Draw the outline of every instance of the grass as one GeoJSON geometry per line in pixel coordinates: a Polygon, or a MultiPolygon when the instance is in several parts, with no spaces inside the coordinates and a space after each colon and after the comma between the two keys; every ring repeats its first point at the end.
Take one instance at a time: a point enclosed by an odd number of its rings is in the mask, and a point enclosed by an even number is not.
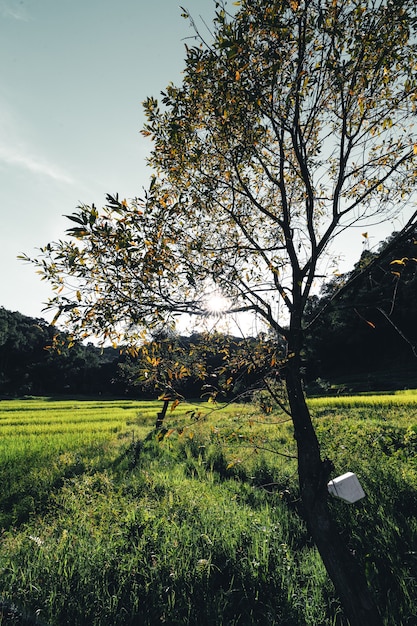
{"type": "MultiPolygon", "coordinates": [[[[318,555],[299,515],[294,443],[291,425],[280,413],[264,416],[252,405],[232,405],[213,412],[208,405],[181,405],[167,416],[165,436],[159,441],[149,436],[161,403],[125,401],[89,402],[40,400],[0,401],[0,528],[0,624],[35,624],[89,626],[165,624],[331,626],[346,624],[318,555]]],[[[347,540],[363,564],[387,626],[417,625],[417,410],[417,393],[349,397],[309,400],[324,455],[335,460],[336,474],[355,470],[365,490],[367,498],[352,507],[334,499],[330,504],[347,540]]]]}
{"type": "Polygon", "coordinates": [[[350,395],[332,396],[325,398],[321,397],[309,398],[309,404],[311,408],[317,407],[321,409],[343,407],[347,408],[370,407],[377,407],[381,409],[392,407],[408,407],[417,409],[417,394],[415,390],[407,390],[403,391],[397,391],[389,393],[384,392],[376,393],[365,392],[355,395],[350,395]]]}

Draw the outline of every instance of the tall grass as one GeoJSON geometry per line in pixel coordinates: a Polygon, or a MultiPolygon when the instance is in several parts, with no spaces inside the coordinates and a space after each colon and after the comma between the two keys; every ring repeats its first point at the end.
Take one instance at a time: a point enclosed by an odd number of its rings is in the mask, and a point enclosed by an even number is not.
{"type": "MultiPolygon", "coordinates": [[[[320,560],[302,520],[296,477],[295,447],[291,425],[281,414],[263,416],[250,405],[233,405],[213,412],[208,405],[182,405],[167,416],[166,430],[159,440],[150,435],[159,403],[58,403],[32,400],[21,406],[0,403],[0,432],[3,445],[0,461],[0,481],[8,486],[1,493],[0,598],[52,626],[71,625],[165,624],[332,626],[346,623],[320,560]]],[[[366,499],[353,506],[332,499],[331,506],[352,549],[362,562],[387,626],[417,625],[416,551],[417,539],[417,419],[413,403],[339,406],[326,399],[312,399],[311,406],[324,454],[335,460],[335,475],[350,470],[357,472],[366,492],[366,499]]],[[[11,620],[0,614],[0,624],[12,624],[11,620]]]]}
{"type": "MultiPolygon", "coordinates": [[[[85,472],[88,468],[99,467],[104,457],[107,463],[113,447],[112,438],[127,434],[127,420],[137,417],[139,403],[84,403],[71,401],[59,402],[44,400],[0,401],[0,482],[2,486],[0,498],[0,527],[6,527],[27,520],[29,515],[40,511],[49,497],[50,491],[67,477],[85,472]]],[[[140,428],[138,424],[134,429],[140,434],[140,428]]],[[[146,419],[141,428],[146,428],[146,419]]],[[[144,413],[149,408],[145,404],[144,413]]]]}

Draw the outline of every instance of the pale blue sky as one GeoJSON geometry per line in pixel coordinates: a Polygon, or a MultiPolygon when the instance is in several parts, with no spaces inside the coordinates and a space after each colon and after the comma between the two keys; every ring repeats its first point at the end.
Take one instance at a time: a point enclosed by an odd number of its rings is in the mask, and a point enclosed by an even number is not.
{"type": "Polygon", "coordinates": [[[72,213],[80,202],[104,204],[106,193],[119,192],[124,198],[140,195],[142,187],[147,185],[150,171],[144,164],[151,143],[139,134],[144,121],[141,103],[148,95],[158,96],[170,81],[180,82],[184,56],[184,39],[193,35],[188,21],[181,17],[180,3],[189,9],[198,21],[200,14],[209,23],[214,13],[213,0],[62,0],[0,0],[0,205],[1,227],[0,266],[1,278],[0,306],[29,315],[40,316],[43,304],[51,294],[48,284],[40,281],[33,267],[15,259],[19,253],[34,254],[35,248],[62,237],[69,224],[62,215],[72,213]]]}
{"type": "MultiPolygon", "coordinates": [[[[144,164],[151,143],[140,135],[144,120],[141,103],[149,95],[158,96],[169,82],[180,83],[184,56],[184,40],[194,34],[188,21],[181,17],[180,3],[190,11],[197,22],[202,25],[200,15],[210,25],[215,9],[213,0],[0,0],[0,206],[1,228],[0,265],[0,306],[36,317],[43,316],[43,304],[51,294],[49,286],[36,275],[32,266],[24,264],[15,257],[22,252],[34,256],[36,248],[63,237],[69,222],[62,216],[74,211],[79,203],[103,205],[106,193],[118,193],[123,197],[135,197],[146,186],[151,172],[144,164]]],[[[345,243],[344,253],[354,261],[360,256],[363,239],[357,230],[345,243]]],[[[389,224],[385,231],[371,236],[373,245],[394,228],[389,224]]]]}

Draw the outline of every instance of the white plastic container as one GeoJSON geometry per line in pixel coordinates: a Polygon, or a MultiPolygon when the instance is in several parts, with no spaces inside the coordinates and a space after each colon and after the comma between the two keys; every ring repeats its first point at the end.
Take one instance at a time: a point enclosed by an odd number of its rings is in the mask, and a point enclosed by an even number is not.
{"type": "Polygon", "coordinates": [[[343,500],[349,503],[353,503],[365,497],[365,494],[356,475],[352,472],[348,472],[328,482],[328,490],[330,494],[343,500]]]}

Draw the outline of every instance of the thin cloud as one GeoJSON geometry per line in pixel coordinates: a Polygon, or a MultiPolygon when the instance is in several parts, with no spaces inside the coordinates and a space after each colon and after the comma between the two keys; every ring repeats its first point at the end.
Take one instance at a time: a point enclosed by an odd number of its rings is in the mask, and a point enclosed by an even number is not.
{"type": "Polygon", "coordinates": [[[0,0],[0,12],[3,17],[20,21],[28,22],[30,18],[29,17],[28,13],[21,0],[18,2],[11,0],[0,0]]]}
{"type": "Polygon", "coordinates": [[[28,143],[22,134],[23,121],[17,118],[15,113],[5,99],[0,96],[0,165],[19,168],[35,174],[47,177],[58,182],[70,184],[74,182],[72,177],[52,162],[50,158],[46,158],[37,154],[37,149],[32,143],[28,143]]]}
{"type": "Polygon", "coordinates": [[[71,177],[50,163],[34,157],[28,154],[24,154],[15,150],[2,147],[0,147],[0,161],[5,164],[22,168],[34,173],[48,177],[58,182],[70,184],[75,181],[71,177]]]}

